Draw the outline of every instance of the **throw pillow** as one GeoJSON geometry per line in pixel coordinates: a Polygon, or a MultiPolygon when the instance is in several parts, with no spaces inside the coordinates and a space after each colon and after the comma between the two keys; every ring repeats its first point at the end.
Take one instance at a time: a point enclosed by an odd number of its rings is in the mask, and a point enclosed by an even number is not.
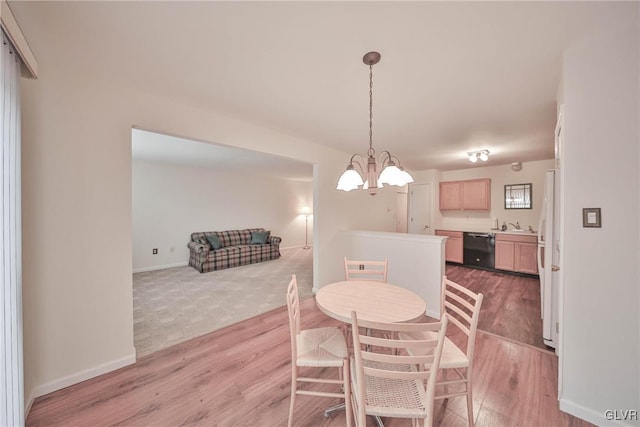
{"type": "Polygon", "coordinates": [[[206,235],[206,238],[211,247],[215,250],[219,249],[223,247],[223,244],[221,240],[215,235],[206,235]]]}
{"type": "Polygon", "coordinates": [[[250,244],[266,244],[270,236],[270,231],[257,231],[255,232],[251,232],[251,239],[250,244]]]}

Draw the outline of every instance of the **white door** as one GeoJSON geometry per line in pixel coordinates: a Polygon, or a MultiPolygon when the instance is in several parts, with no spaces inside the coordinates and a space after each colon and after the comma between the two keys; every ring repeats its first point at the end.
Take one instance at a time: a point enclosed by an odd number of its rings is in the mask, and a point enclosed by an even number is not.
{"type": "Polygon", "coordinates": [[[409,233],[418,234],[434,234],[434,231],[431,226],[431,184],[411,184],[409,192],[409,233]]]}
{"type": "Polygon", "coordinates": [[[406,191],[398,191],[397,194],[396,224],[396,232],[401,233],[408,233],[408,195],[406,191]]]}

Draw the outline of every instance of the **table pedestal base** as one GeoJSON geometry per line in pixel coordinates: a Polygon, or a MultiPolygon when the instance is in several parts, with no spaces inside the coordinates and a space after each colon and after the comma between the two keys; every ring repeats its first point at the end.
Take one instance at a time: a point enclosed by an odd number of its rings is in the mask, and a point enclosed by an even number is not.
{"type": "MultiPolygon", "coordinates": [[[[325,410],[324,412],[324,416],[328,418],[330,414],[337,411],[344,410],[346,409],[346,405],[343,403],[336,405],[325,410]]],[[[374,418],[378,427],[384,427],[384,425],[380,417],[378,416],[374,416],[374,418]]],[[[351,416],[348,413],[347,416],[351,416]]]]}

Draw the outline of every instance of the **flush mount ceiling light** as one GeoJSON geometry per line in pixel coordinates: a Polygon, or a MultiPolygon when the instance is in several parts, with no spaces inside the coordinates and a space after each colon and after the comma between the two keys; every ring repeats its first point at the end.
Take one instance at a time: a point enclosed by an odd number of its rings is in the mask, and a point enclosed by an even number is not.
{"type": "Polygon", "coordinates": [[[471,163],[476,163],[479,159],[483,161],[487,161],[488,160],[489,150],[485,149],[481,150],[467,153],[469,161],[473,162],[471,163]]]}
{"type": "Polygon", "coordinates": [[[358,154],[354,154],[351,158],[349,164],[344,172],[339,179],[337,186],[337,190],[350,191],[360,187],[363,189],[368,190],[370,195],[375,195],[378,188],[382,188],[383,184],[398,186],[403,186],[414,181],[412,177],[400,164],[399,160],[387,151],[383,151],[376,160],[375,151],[372,145],[372,91],[373,87],[372,72],[373,65],[379,62],[381,55],[377,52],[369,52],[363,56],[363,63],[370,67],[369,80],[370,80],[369,91],[369,148],[367,152],[366,169],[364,157],[358,154]]]}

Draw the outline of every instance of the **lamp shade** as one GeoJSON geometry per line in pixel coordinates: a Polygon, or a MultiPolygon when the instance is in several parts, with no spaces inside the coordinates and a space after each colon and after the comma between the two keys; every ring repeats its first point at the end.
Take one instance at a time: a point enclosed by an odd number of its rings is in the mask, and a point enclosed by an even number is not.
{"type": "Polygon", "coordinates": [[[413,177],[405,170],[401,168],[401,176],[403,177],[405,185],[411,183],[415,182],[414,181],[413,177]]]}
{"type": "Polygon", "coordinates": [[[394,165],[387,165],[380,174],[379,181],[381,184],[385,184],[397,186],[401,186],[405,185],[404,178],[402,175],[402,173],[398,167],[394,165]]]}
{"type": "Polygon", "coordinates": [[[358,188],[358,186],[362,186],[364,183],[359,173],[354,169],[352,165],[349,165],[345,171],[339,179],[337,186],[338,190],[346,191],[350,191],[358,188]]]}

